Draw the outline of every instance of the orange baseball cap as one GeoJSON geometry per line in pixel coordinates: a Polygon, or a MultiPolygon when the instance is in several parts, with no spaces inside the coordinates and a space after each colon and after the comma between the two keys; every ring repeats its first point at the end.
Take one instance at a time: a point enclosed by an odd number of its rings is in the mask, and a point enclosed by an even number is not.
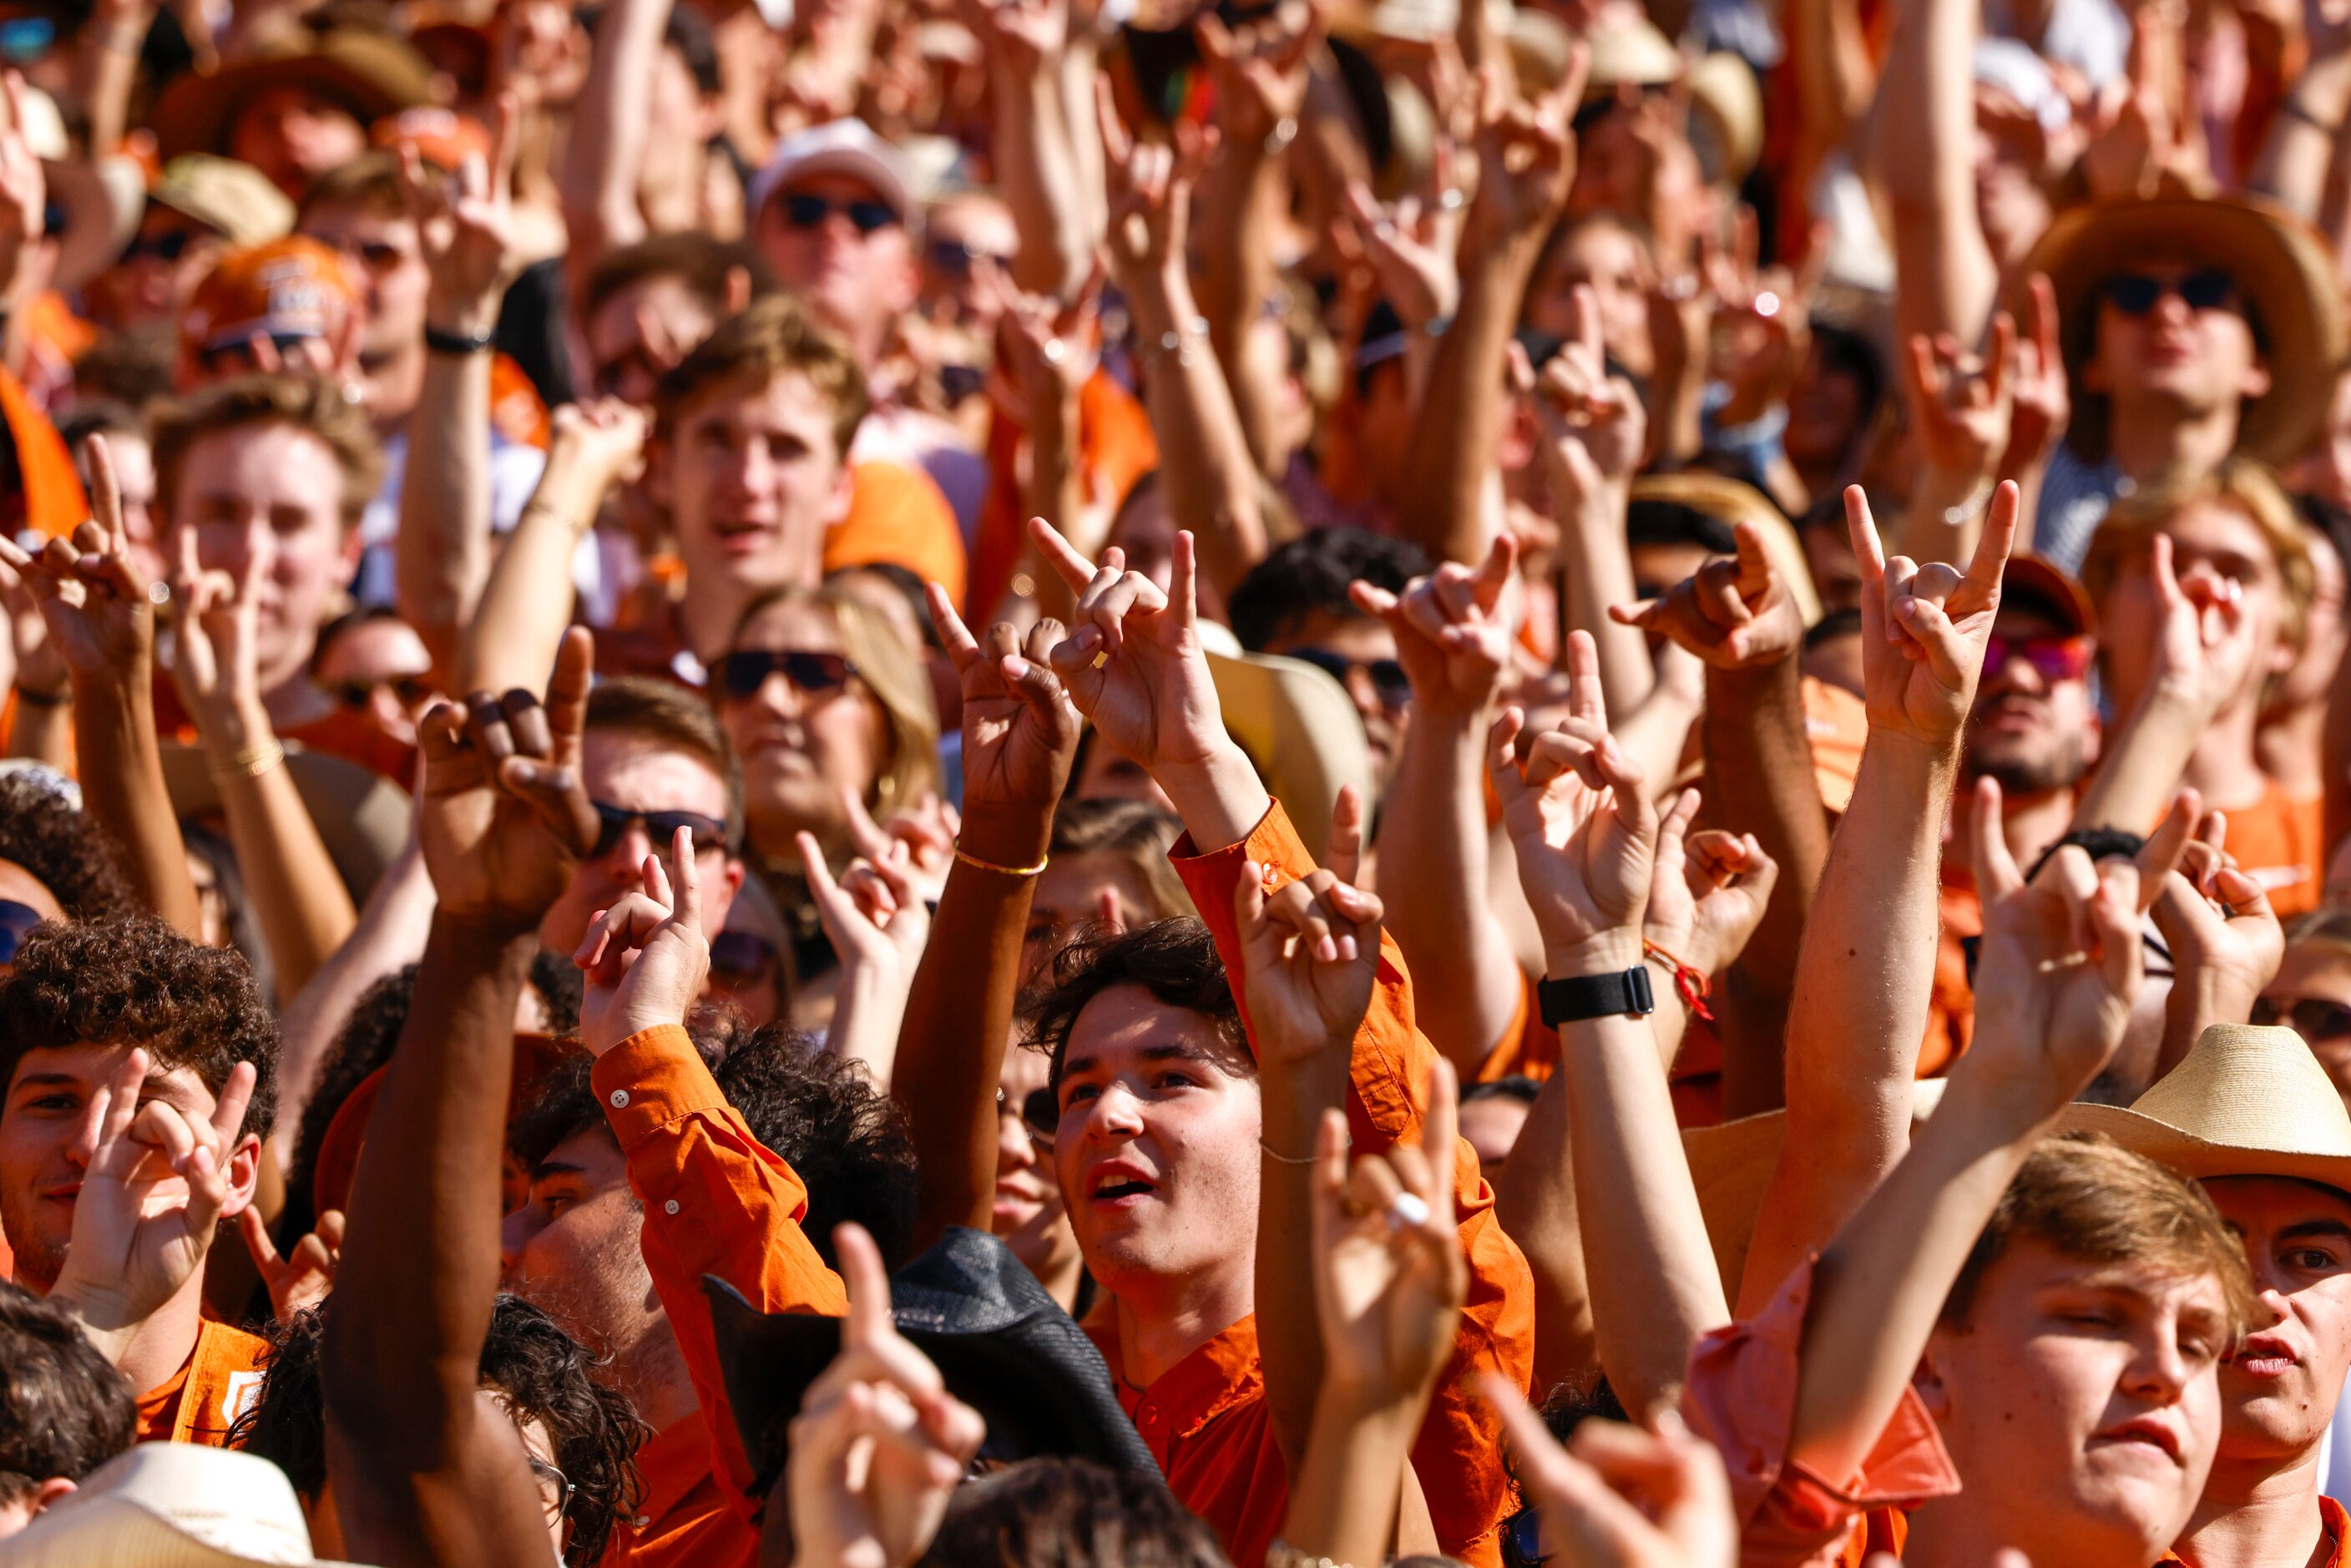
{"type": "Polygon", "coordinates": [[[237,346],[257,336],[290,338],[330,337],[340,331],[358,306],[360,297],[342,253],[308,236],[292,235],[228,253],[197,287],[181,324],[183,348],[200,353],[237,346]]]}
{"type": "Polygon", "coordinates": [[[479,155],[486,162],[492,152],[491,132],[478,120],[438,106],[423,106],[407,109],[375,121],[370,132],[374,146],[395,151],[414,150],[421,162],[449,172],[460,168],[468,156],[479,155]]]}

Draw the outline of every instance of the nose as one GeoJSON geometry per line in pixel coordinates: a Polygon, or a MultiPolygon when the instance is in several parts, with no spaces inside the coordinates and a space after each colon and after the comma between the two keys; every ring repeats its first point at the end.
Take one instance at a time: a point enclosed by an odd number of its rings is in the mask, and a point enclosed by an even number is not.
{"type": "Polygon", "coordinates": [[[998,1118],[998,1157],[999,1173],[1030,1169],[1038,1164],[1037,1148],[1023,1120],[1008,1106],[998,1118]]]}
{"type": "Polygon", "coordinates": [[[2176,1403],[2194,1376],[2196,1370],[2180,1346],[2178,1325],[2167,1319],[2156,1322],[2141,1333],[2126,1381],[2127,1390],[2158,1406],[2176,1403]]]}
{"type": "Polygon", "coordinates": [[[790,718],[799,718],[805,711],[807,705],[805,696],[797,685],[779,670],[772,670],[761,685],[759,695],[763,704],[775,714],[790,718]]]}
{"type": "Polygon", "coordinates": [[[2178,282],[2167,284],[2158,295],[2153,314],[2168,324],[2186,324],[2192,317],[2193,313],[2185,299],[2178,282]]]}
{"type": "Polygon", "coordinates": [[[1360,664],[1349,667],[1345,681],[1347,691],[1359,715],[1368,723],[1385,720],[1386,710],[1368,671],[1360,664]]]}
{"type": "Polygon", "coordinates": [[[1085,1130],[1088,1136],[1098,1141],[1114,1142],[1125,1140],[1140,1134],[1144,1128],[1141,1099],[1123,1083],[1113,1082],[1099,1094],[1087,1113],[1085,1130]]]}

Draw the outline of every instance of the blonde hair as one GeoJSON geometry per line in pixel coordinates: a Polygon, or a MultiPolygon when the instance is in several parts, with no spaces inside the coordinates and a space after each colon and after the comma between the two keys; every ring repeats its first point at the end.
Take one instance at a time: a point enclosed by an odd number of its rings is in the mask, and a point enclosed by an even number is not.
{"type": "Polygon", "coordinates": [[[880,610],[843,588],[830,583],[814,589],[792,584],[754,597],[738,616],[726,645],[730,652],[739,647],[745,628],[768,610],[783,605],[818,607],[831,617],[840,636],[842,652],[883,713],[889,746],[881,771],[867,790],[865,805],[878,821],[909,805],[941,783],[938,717],[925,666],[880,610]]]}
{"type": "Polygon", "coordinates": [[[2307,635],[2307,620],[2316,586],[2315,572],[2294,507],[2271,472],[2255,459],[2231,455],[2208,476],[2152,485],[2115,504],[2091,538],[2079,576],[2094,602],[2103,606],[2125,559],[2137,559],[2174,517],[2198,503],[2235,510],[2253,523],[2268,543],[2282,582],[2281,640],[2298,652],[2307,635]]]}

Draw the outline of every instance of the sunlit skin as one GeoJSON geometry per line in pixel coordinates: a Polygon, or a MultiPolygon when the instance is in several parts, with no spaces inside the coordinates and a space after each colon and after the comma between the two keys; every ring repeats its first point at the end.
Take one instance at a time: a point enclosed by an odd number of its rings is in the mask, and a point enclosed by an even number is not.
{"type": "Polygon", "coordinates": [[[23,904],[34,910],[45,920],[64,921],[65,912],[50,889],[24,867],[14,861],[0,858],[0,899],[23,904]]]}
{"type": "MultiPolygon", "coordinates": [[[[2084,385],[2110,398],[2117,419],[2127,423],[2142,414],[2195,417],[2223,410],[2266,393],[2272,382],[2246,318],[2234,308],[2195,309],[2189,306],[2175,288],[2167,289],[2147,315],[2133,318],[2100,297],[2094,350],[2083,371],[2084,385]]],[[[2151,261],[2134,265],[2131,271],[2176,284],[2196,268],[2182,263],[2151,261]]]]}
{"type": "Polygon", "coordinates": [[[363,708],[371,722],[384,734],[405,744],[415,744],[417,712],[402,701],[393,683],[425,679],[432,674],[432,659],[418,633],[405,622],[390,617],[367,620],[342,632],[320,653],[315,673],[320,685],[347,703],[346,689],[367,688],[363,708]]]}
{"type": "Polygon", "coordinates": [[[1129,930],[1159,917],[1142,875],[1126,858],[1108,849],[1053,855],[1037,878],[1024,941],[1022,974],[1031,976],[1081,928],[1091,926],[1129,930]]]}
{"type": "MultiPolygon", "coordinates": [[[[582,779],[590,799],[641,812],[686,810],[725,821],[727,794],[723,779],[697,759],[632,735],[591,727],[583,740],[582,779]]],[[[643,822],[632,822],[603,853],[584,856],[563,892],[543,918],[538,930],[542,947],[566,956],[577,950],[595,915],[643,884],[643,863],[649,854],[671,855],[671,843],[652,841],[643,822]]],[[[714,846],[698,855],[705,927],[721,930],[743,876],[742,864],[714,846]]]]}
{"type": "Polygon", "coordinates": [[[1090,1001],[1074,1024],[1063,1056],[1055,1164],[1081,1249],[1095,1280],[1116,1297],[1124,1381],[1144,1387],[1198,1344],[1252,1310],[1262,1114],[1258,1082],[1219,1065],[1232,1055],[1207,1019],[1156,1001],[1140,987],[1116,985],[1090,1001]]]}
{"type": "MultiPolygon", "coordinates": [[[[2166,521],[2161,531],[2172,540],[2173,570],[2183,589],[2233,579],[2242,590],[2244,607],[2252,625],[2253,654],[2246,685],[2223,709],[2216,727],[2258,699],[2262,680],[2289,667],[2295,653],[2282,636],[2284,583],[2268,535],[2234,505],[2200,501],[2186,507],[2166,521]]],[[[2115,713],[2129,713],[2142,696],[2151,678],[2160,621],[2148,554],[2142,550],[2121,564],[2105,602],[2099,606],[2101,667],[2115,713]]]]}
{"type": "Polygon", "coordinates": [[[366,132],[350,111],[303,87],[288,85],[269,88],[246,99],[229,125],[227,154],[259,170],[289,196],[298,198],[310,183],[367,151],[366,132]]]}
{"type": "Polygon", "coordinates": [[[1050,1146],[1032,1135],[1022,1117],[1022,1108],[1029,1093],[1047,1085],[1050,1061],[1041,1051],[1017,1048],[1007,1051],[999,1081],[1003,1095],[998,1121],[997,1169],[989,1228],[1068,1309],[1074,1301],[1081,1263],[1050,1146]]]}
{"type": "Polygon", "coordinates": [[[862,235],[841,209],[848,203],[883,199],[870,185],[846,173],[826,172],[802,177],[771,193],[753,221],[751,239],[784,289],[804,299],[819,319],[842,335],[862,365],[871,370],[894,319],[914,308],[920,285],[911,236],[902,222],[862,235]],[[834,210],[812,228],[798,228],[787,220],[781,198],[793,193],[820,196],[832,204],[834,210]]]}
{"type": "MultiPolygon", "coordinates": [[[[516,1423],[512,1407],[496,1389],[481,1388],[475,1393],[478,1409],[485,1418],[497,1418],[515,1425],[528,1457],[552,1469],[556,1463],[554,1442],[543,1420],[537,1417],[516,1423]]],[[[306,1501],[305,1510],[314,1552],[322,1560],[341,1559],[346,1552],[330,1478],[316,1500],[306,1501]]],[[[569,1531],[569,1521],[559,1517],[549,1522],[549,1540],[559,1558],[569,1531]]]]}
{"type": "Polygon", "coordinates": [[[1409,705],[1391,706],[1382,698],[1365,666],[1374,662],[1397,658],[1394,632],[1383,620],[1361,614],[1337,614],[1311,608],[1269,643],[1261,652],[1281,654],[1301,648],[1320,649],[1350,661],[1353,665],[1343,685],[1363,725],[1373,760],[1374,780],[1385,780],[1400,750],[1409,715],[1409,705]]]}
{"type": "MultiPolygon", "coordinates": [[[[2332,1001],[2351,1009],[2351,949],[2332,942],[2301,941],[2287,944],[2278,971],[2262,991],[2262,998],[2284,1009],[2299,1000],[2332,1001]]],[[[2339,1033],[2326,1032],[2303,1038],[2351,1107],[2351,1029],[2339,1033]]]]}
{"type": "Polygon", "coordinates": [[[359,203],[314,208],[301,217],[301,232],[341,250],[350,261],[350,274],[360,289],[361,324],[359,343],[360,384],[369,411],[380,428],[395,428],[412,413],[421,393],[424,357],[423,346],[430,278],[416,223],[404,215],[388,215],[359,203]]]}
{"type": "MultiPolygon", "coordinates": [[[[2022,656],[2009,657],[1997,672],[1985,668],[1964,734],[1962,768],[1970,777],[1994,776],[2011,797],[2070,789],[2080,780],[2095,757],[2100,725],[2086,674],[2077,678],[2051,681],[2022,656]]],[[[2066,630],[2023,604],[2003,605],[1995,618],[1993,635],[2011,643],[2066,636],[2066,630]]]]}
{"type": "MultiPolygon", "coordinates": [[[[888,757],[889,733],[882,706],[855,674],[833,692],[803,693],[780,672],[771,672],[756,694],[744,701],[723,695],[718,712],[744,777],[746,809],[753,839],[769,853],[786,853],[801,830],[830,842],[845,831],[844,789],[866,798],[888,757]]],[[[743,627],[734,647],[744,650],[842,653],[841,640],[831,612],[819,604],[785,602],[769,606],[743,627]]]]}
{"type": "Polygon", "coordinates": [[[1981,1277],[1965,1325],[1938,1325],[1916,1381],[1966,1487],[1965,1497],[1933,1500],[1915,1513],[1909,1563],[1930,1568],[1985,1563],[1999,1545],[2022,1550],[2032,1561],[2107,1568],[2145,1568],[2179,1532],[2192,1512],[2212,1463],[2220,1425],[2218,1366],[2230,1347],[2226,1294],[2217,1278],[2163,1275],[2136,1264],[2090,1265],[2064,1256],[2037,1238],[2017,1237],[1981,1277]]]}
{"type": "Polygon", "coordinates": [[[1656,266],[1644,241],[1619,223],[1594,220],[1558,245],[1546,258],[1543,270],[1531,286],[1523,314],[1527,325],[1548,336],[1563,340],[1573,336],[1572,291],[1578,284],[1592,287],[1598,308],[1604,349],[1609,357],[1634,377],[1648,377],[1656,368],[1649,318],[1650,296],[1656,284],[1656,266]]]}

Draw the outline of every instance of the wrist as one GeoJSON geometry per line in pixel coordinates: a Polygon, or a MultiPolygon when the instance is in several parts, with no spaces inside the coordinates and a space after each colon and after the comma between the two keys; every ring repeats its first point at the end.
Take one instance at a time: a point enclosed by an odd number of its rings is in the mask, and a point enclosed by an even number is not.
{"type": "Polygon", "coordinates": [[[461,297],[435,292],[427,298],[426,331],[467,339],[488,337],[496,328],[502,298],[496,293],[486,297],[461,297]]]}
{"type": "Polygon", "coordinates": [[[1557,940],[1544,936],[1544,979],[1566,979],[1624,972],[1643,965],[1644,955],[1640,926],[1636,923],[1570,939],[1557,940]]]}
{"type": "Polygon", "coordinates": [[[962,819],[957,843],[968,856],[1000,866],[1025,867],[1036,865],[1046,860],[1050,841],[1051,811],[1019,803],[990,803],[972,805],[962,819]]]}

